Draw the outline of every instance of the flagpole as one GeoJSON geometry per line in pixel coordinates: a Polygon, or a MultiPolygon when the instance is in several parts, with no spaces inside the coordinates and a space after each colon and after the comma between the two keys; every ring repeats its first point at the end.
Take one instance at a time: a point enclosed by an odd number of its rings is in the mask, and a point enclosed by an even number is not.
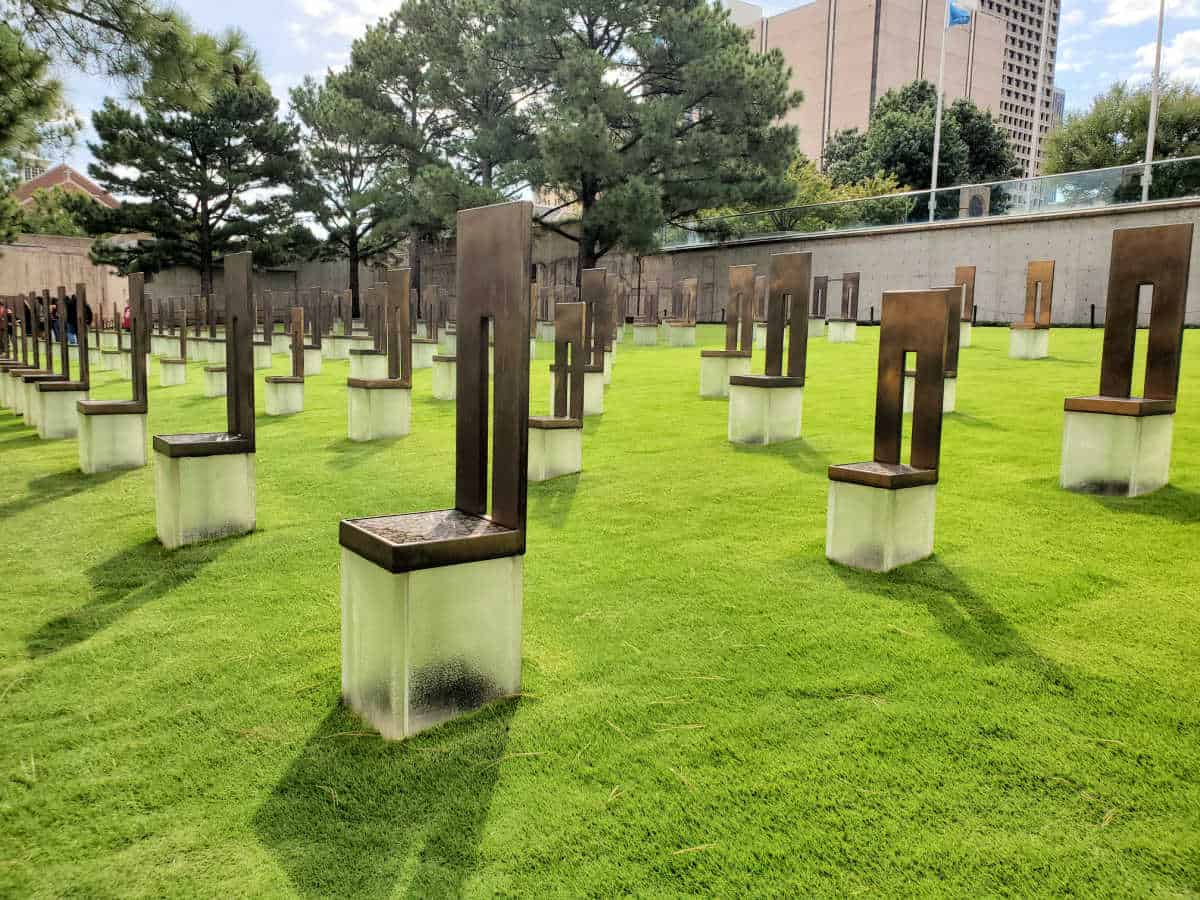
{"type": "Polygon", "coordinates": [[[943,88],[946,48],[950,17],[950,0],[946,0],[946,7],[944,16],[937,86],[937,96],[931,180],[931,189],[929,201],[929,221],[934,223],[936,211],[936,195],[938,187],[938,171],[939,165],[943,107],[943,88]]]}
{"type": "Polygon", "coordinates": [[[1144,171],[1142,181],[1142,201],[1146,203],[1149,199],[1152,177],[1152,166],[1159,112],[1162,49],[1164,36],[1165,0],[1160,0],[1158,20],[1155,62],[1151,91],[1151,97],[1144,171]]]}

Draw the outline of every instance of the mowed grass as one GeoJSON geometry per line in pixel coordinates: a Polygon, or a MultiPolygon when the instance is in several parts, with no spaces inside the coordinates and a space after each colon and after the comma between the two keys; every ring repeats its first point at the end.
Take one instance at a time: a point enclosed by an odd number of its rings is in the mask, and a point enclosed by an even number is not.
{"type": "MultiPolygon", "coordinates": [[[[93,479],[78,474],[75,442],[42,443],[9,414],[0,418],[0,895],[10,897],[273,896],[468,896],[1048,894],[1194,896],[1200,882],[1200,335],[1188,333],[1170,487],[1136,501],[1078,496],[1057,488],[1063,397],[1096,391],[1101,332],[1055,330],[1049,361],[1009,361],[1005,329],[979,329],[962,356],[958,412],[945,419],[935,558],[886,576],[856,573],[825,560],[826,465],[871,457],[877,330],[862,327],[857,345],[811,343],[802,440],[766,449],[733,448],[726,440],[727,402],[698,399],[698,350],[620,346],[605,415],[585,423],[584,474],[530,487],[524,619],[524,695],[402,744],[384,743],[340,703],[338,519],[452,506],[454,405],[431,400],[431,372],[416,373],[412,435],[397,441],[356,446],[345,439],[345,363],[330,363],[306,385],[306,412],[290,419],[258,418],[258,525],[254,535],[167,553],[155,542],[152,468],[93,479]]],[[[151,431],[161,433],[222,428],[224,401],[202,399],[198,364],[185,387],[151,390],[151,431]]],[[[547,344],[533,365],[532,411],[548,410],[547,344]]],[[[129,386],[98,373],[95,397],[126,396],[129,386]]],[[[722,330],[708,326],[702,342],[718,346],[722,330]]]]}

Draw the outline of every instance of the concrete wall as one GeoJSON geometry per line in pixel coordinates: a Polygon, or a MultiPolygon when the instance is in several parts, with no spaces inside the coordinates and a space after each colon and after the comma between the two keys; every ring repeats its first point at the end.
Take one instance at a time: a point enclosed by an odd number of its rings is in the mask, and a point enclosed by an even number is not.
{"type": "MultiPolygon", "coordinates": [[[[1200,221],[1200,200],[1135,205],[1121,210],[1100,210],[876,229],[845,235],[815,235],[797,240],[760,242],[681,250],[665,254],[670,263],[646,260],[646,271],[670,271],[673,278],[700,277],[703,296],[707,279],[713,299],[701,306],[701,320],[717,321],[728,297],[727,267],[752,263],[767,272],[770,254],[802,249],[814,253],[814,274],[834,275],[851,271],[861,271],[860,320],[868,320],[873,306],[877,317],[884,290],[917,289],[951,282],[955,265],[977,266],[976,303],[980,322],[1013,322],[1023,315],[1026,266],[1033,259],[1056,260],[1053,317],[1055,324],[1088,324],[1091,304],[1096,304],[1098,324],[1103,322],[1112,233],[1117,228],[1200,221]]],[[[1200,237],[1198,233],[1194,245],[1187,309],[1187,324],[1200,326],[1200,237]]]]}
{"type": "Polygon", "coordinates": [[[76,284],[81,282],[87,285],[89,304],[103,303],[109,309],[115,301],[123,307],[127,299],[126,281],[109,268],[93,265],[89,257],[90,238],[32,235],[19,235],[13,245],[0,245],[0,295],[15,295],[50,289],[52,296],[61,285],[70,293],[74,293],[76,284]]]}

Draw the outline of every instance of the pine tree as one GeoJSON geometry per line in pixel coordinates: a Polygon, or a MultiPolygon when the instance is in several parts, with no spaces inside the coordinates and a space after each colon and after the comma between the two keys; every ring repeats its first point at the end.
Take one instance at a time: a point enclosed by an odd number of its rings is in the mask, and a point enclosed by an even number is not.
{"type": "Polygon", "coordinates": [[[802,98],[788,88],[789,73],[778,50],[761,55],[751,49],[747,32],[731,22],[727,11],[705,0],[566,0],[498,0],[505,29],[502,45],[513,48],[507,63],[521,73],[520,81],[540,89],[528,108],[537,136],[537,153],[526,168],[530,182],[550,203],[537,217],[544,226],[578,243],[579,269],[593,267],[601,256],[619,245],[632,252],[652,249],[662,223],[681,223],[703,209],[747,204],[771,205],[788,197],[784,176],[795,151],[796,130],[779,122],[802,98]]]}
{"type": "Polygon", "coordinates": [[[123,271],[153,271],[170,264],[188,264],[200,270],[202,292],[211,292],[214,259],[233,250],[250,248],[274,256],[279,246],[278,234],[291,230],[290,207],[271,195],[300,180],[301,170],[295,127],[278,120],[278,105],[249,54],[231,37],[224,54],[226,79],[204,107],[145,99],[142,112],[120,106],[110,98],[92,115],[99,142],[88,146],[97,161],[88,168],[91,175],[108,190],[127,199],[118,210],[96,209],[86,223],[90,233],[148,232],[153,239],[133,247],[102,240],[92,247],[96,263],[116,265],[123,271]]]}

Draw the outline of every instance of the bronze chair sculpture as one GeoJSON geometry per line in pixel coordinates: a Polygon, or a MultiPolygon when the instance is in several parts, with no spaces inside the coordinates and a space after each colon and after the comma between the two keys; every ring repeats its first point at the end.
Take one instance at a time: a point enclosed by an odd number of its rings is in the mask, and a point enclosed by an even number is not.
{"type": "Polygon", "coordinates": [[[941,435],[944,368],[949,334],[958,323],[954,291],[944,289],[886,292],[882,302],[873,459],[868,462],[829,466],[826,556],[832,561],[856,568],[882,573],[932,554],[941,435]],[[902,404],[905,376],[905,356],[911,352],[916,355],[915,402],[909,463],[902,463],[902,404]]]}
{"type": "Polygon", "coordinates": [[[811,279],[812,254],[807,252],[772,254],[766,305],[767,329],[765,343],[764,375],[734,375],[729,378],[730,400],[728,422],[728,438],[732,443],[767,445],[791,440],[800,437],[807,354],[809,299],[811,279]],[[787,366],[784,372],[784,335],[788,338],[787,366]]]}
{"type": "Polygon", "coordinates": [[[705,398],[723,398],[729,396],[729,377],[750,374],[753,333],[752,310],[754,286],[754,266],[743,265],[729,267],[729,296],[725,319],[725,346],[723,350],[701,350],[700,395],[705,398]]]}
{"type": "Polygon", "coordinates": [[[520,690],[521,640],[528,462],[529,328],[528,282],[530,269],[532,204],[519,202],[458,212],[458,342],[455,506],[451,509],[342,521],[339,531],[342,550],[342,692],[345,702],[387,738],[402,739],[520,690]],[[495,321],[495,380],[489,384],[488,325],[495,321]],[[492,451],[489,506],[489,445],[492,451]]]}
{"type": "Polygon", "coordinates": [[[1050,331],[1051,327],[1055,269],[1055,260],[1029,261],[1027,268],[1025,306],[1022,321],[1012,324],[1010,334],[1009,358],[1033,360],[1048,357],[1050,331]]]}
{"type": "Polygon", "coordinates": [[[1060,484],[1067,490],[1134,497],[1154,491],[1168,484],[1193,236],[1192,223],[1115,230],[1113,237],[1107,297],[1099,395],[1066,399],[1060,484]],[[1152,291],[1144,384],[1141,397],[1132,396],[1134,360],[1139,304],[1145,287],[1152,291]]]}

